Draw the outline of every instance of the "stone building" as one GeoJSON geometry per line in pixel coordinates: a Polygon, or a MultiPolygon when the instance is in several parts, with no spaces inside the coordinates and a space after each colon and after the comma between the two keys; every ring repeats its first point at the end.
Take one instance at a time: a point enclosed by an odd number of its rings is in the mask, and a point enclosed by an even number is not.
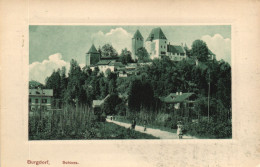
{"type": "Polygon", "coordinates": [[[91,47],[89,50],[86,54],[86,64],[87,66],[94,65],[98,63],[100,59],[100,53],[99,53],[93,43],[91,47]]]}

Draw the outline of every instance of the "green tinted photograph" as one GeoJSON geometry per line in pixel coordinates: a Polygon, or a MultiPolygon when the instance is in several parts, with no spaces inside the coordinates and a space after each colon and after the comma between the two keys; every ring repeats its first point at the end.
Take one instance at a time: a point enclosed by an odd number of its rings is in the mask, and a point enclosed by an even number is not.
{"type": "Polygon", "coordinates": [[[200,139],[232,139],[231,59],[231,25],[81,25],[77,26],[73,25],[29,25],[29,75],[28,116],[28,140],[111,140],[134,139],[173,139],[177,140],[200,139]]]}

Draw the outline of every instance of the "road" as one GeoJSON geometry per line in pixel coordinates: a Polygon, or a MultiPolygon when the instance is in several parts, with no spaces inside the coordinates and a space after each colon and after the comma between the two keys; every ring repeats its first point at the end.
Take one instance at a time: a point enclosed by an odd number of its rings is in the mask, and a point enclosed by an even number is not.
{"type": "MultiPolygon", "coordinates": [[[[147,128],[145,132],[143,126],[136,125],[135,130],[140,132],[143,133],[149,134],[159,138],[162,139],[178,139],[178,137],[176,133],[169,132],[160,130],[159,129],[147,128]]],[[[111,122],[115,124],[119,125],[126,128],[130,128],[131,124],[129,123],[125,123],[113,120],[107,119],[106,120],[107,122],[111,122]]],[[[184,135],[183,138],[184,139],[196,139],[195,137],[191,136],[184,135]]]]}

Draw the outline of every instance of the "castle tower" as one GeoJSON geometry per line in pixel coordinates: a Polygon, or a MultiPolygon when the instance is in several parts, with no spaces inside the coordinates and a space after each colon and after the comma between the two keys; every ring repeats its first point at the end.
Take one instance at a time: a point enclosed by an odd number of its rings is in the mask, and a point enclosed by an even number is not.
{"type": "Polygon", "coordinates": [[[138,59],[137,54],[137,50],[142,47],[143,47],[143,38],[139,30],[137,30],[134,35],[132,39],[132,59],[134,60],[138,59]]]}
{"type": "Polygon", "coordinates": [[[166,56],[167,52],[167,39],[160,27],[156,28],[153,28],[151,32],[146,40],[145,45],[146,49],[149,54],[151,59],[157,58],[161,58],[162,56],[166,56]]]}
{"type": "Polygon", "coordinates": [[[89,50],[86,54],[86,65],[88,66],[96,64],[98,61],[99,63],[100,57],[100,53],[99,53],[93,43],[91,47],[89,50]]]}

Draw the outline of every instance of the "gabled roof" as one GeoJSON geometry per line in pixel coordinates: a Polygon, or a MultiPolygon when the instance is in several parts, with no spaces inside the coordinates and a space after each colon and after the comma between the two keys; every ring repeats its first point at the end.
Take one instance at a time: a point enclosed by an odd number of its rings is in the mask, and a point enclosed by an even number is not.
{"type": "Polygon", "coordinates": [[[124,67],[124,65],[120,62],[115,62],[111,61],[109,65],[117,67],[124,67]]]}
{"type": "Polygon", "coordinates": [[[92,45],[88,52],[86,53],[98,53],[98,52],[95,46],[94,45],[93,43],[92,45]]]}
{"type": "Polygon", "coordinates": [[[183,53],[181,54],[185,54],[185,51],[182,46],[178,45],[167,45],[167,51],[172,53],[175,54],[175,53],[179,54],[183,53]]]}
{"type": "Polygon", "coordinates": [[[92,106],[95,107],[100,107],[110,95],[108,94],[104,99],[100,100],[93,100],[93,102],[92,106]]]}
{"type": "Polygon", "coordinates": [[[141,31],[137,30],[134,35],[133,38],[134,39],[140,38],[143,39],[143,37],[140,32],[141,31]]]}
{"type": "Polygon", "coordinates": [[[183,102],[188,99],[188,98],[194,94],[195,93],[183,93],[180,95],[179,93],[178,95],[175,93],[170,93],[168,96],[159,98],[164,102],[167,103],[178,103],[183,102]]]}
{"type": "Polygon", "coordinates": [[[112,60],[101,60],[96,64],[99,65],[109,65],[111,61],[112,60]]]}
{"type": "Polygon", "coordinates": [[[150,41],[158,39],[167,39],[160,27],[156,28],[152,29],[152,30],[147,39],[146,40],[146,41],[150,41]]]}
{"type": "Polygon", "coordinates": [[[53,96],[53,89],[29,89],[29,95],[32,96],[53,96]]]}

